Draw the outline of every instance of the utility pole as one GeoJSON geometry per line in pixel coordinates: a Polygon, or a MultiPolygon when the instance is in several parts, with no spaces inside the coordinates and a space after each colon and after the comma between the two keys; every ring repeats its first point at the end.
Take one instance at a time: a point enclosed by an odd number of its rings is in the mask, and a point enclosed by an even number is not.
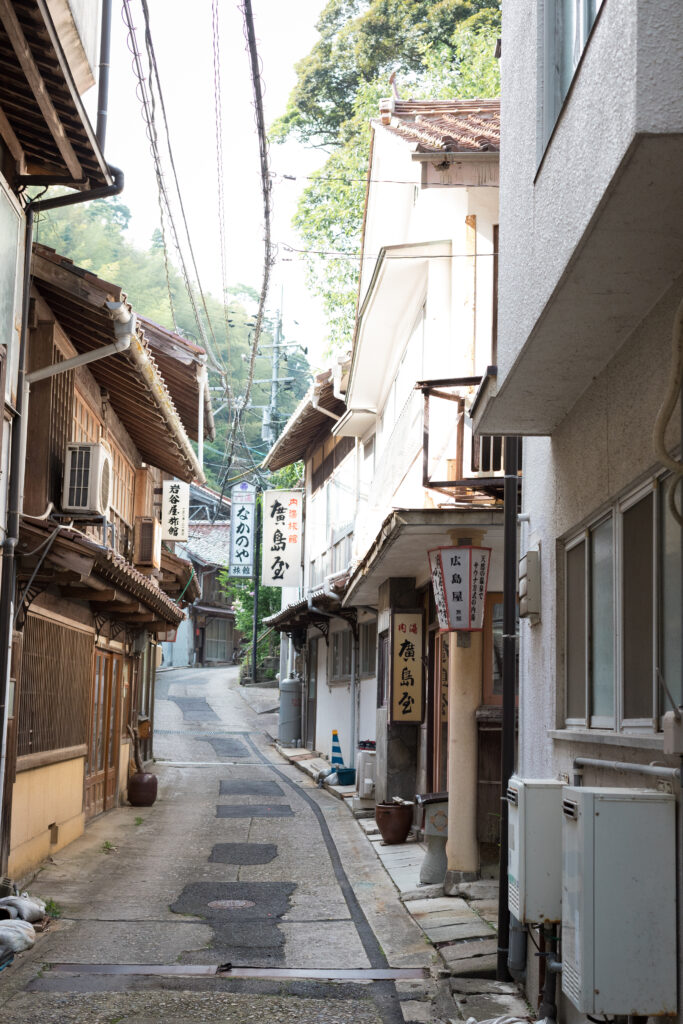
{"type": "Polygon", "coordinates": [[[254,555],[254,596],[252,638],[252,681],[255,686],[257,682],[257,647],[260,575],[261,565],[261,524],[262,518],[260,500],[261,490],[257,486],[255,498],[256,508],[255,522],[256,520],[254,555]]]}
{"type": "Polygon", "coordinates": [[[283,346],[282,333],[282,312],[279,308],[276,313],[272,351],[272,371],[270,383],[270,401],[268,406],[264,408],[262,432],[262,438],[272,446],[278,435],[278,415],[277,411],[280,358],[281,350],[283,346]]]}

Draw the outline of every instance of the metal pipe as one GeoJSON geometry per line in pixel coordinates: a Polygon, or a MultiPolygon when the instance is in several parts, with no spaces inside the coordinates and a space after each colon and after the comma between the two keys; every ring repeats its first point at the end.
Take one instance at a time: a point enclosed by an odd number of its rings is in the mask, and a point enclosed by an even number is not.
{"type": "Polygon", "coordinates": [[[498,915],[498,940],[496,976],[498,980],[508,980],[508,963],[510,916],[508,906],[508,806],[506,798],[508,783],[514,769],[516,684],[516,606],[517,574],[517,512],[519,485],[518,470],[519,437],[505,437],[504,458],[504,570],[503,593],[503,704],[501,738],[501,806],[499,863],[500,867],[498,915]]]}
{"type": "Polygon", "coordinates": [[[356,733],[357,724],[356,703],[358,692],[358,679],[359,649],[359,631],[356,623],[356,627],[352,629],[351,670],[350,717],[350,744],[349,767],[355,768],[356,733]]]}
{"type": "Polygon", "coordinates": [[[198,375],[198,386],[199,390],[198,403],[198,430],[197,453],[197,460],[203,472],[204,427],[205,410],[204,410],[207,381],[207,375],[205,361],[200,367],[198,375]]]}
{"type": "MultiPolygon", "coordinates": [[[[612,770],[624,773],[641,774],[674,780],[681,780],[681,769],[649,764],[645,765],[635,763],[607,760],[585,757],[575,757],[573,764],[574,769],[589,767],[612,770]]],[[[581,774],[575,771],[575,776],[581,774]]]]}
{"type": "MultiPolygon", "coordinates": [[[[110,166],[109,170],[114,180],[112,184],[84,192],[77,192],[31,202],[26,208],[25,246],[22,279],[22,306],[16,398],[16,412],[12,427],[10,446],[6,531],[2,547],[2,573],[0,583],[0,720],[2,727],[0,742],[0,796],[3,792],[7,755],[8,695],[11,664],[12,626],[16,581],[16,548],[19,537],[20,518],[23,510],[23,481],[26,456],[28,404],[28,394],[25,386],[27,373],[28,331],[33,237],[35,213],[62,208],[120,194],[124,186],[124,176],[122,170],[110,166]]],[[[0,874],[6,871],[9,848],[9,835],[0,800],[0,874]]]]}
{"type": "Polygon", "coordinates": [[[100,46],[100,54],[98,84],[98,104],[96,128],[96,137],[99,147],[103,152],[106,138],[108,106],[110,58],[112,0],[102,0],[102,8],[100,46]]]}

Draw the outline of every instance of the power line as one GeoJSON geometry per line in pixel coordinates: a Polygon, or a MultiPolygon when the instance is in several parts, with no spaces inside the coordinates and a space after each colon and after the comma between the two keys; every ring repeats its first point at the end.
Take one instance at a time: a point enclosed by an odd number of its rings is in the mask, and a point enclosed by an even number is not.
{"type": "MultiPolygon", "coordinates": [[[[190,234],[172,148],[169,127],[150,26],[149,10],[147,0],[141,0],[145,27],[145,40],[150,70],[150,94],[154,99],[152,77],[156,85],[163,122],[169,159],[191,260],[199,293],[209,329],[216,351],[212,351],[197,312],[196,320],[208,352],[218,373],[224,373],[225,369],[221,359],[201,283],[190,234]]],[[[182,254],[179,248],[179,253],[183,266],[183,271],[190,293],[189,279],[182,254]]],[[[152,105],[151,116],[154,124],[154,109],[152,105]]],[[[194,295],[191,300],[194,306],[194,295]]],[[[124,0],[127,4],[130,0],[124,0]]]]}
{"type": "MultiPolygon", "coordinates": [[[[384,259],[389,260],[460,259],[476,259],[497,256],[497,251],[480,253],[433,253],[396,255],[385,253],[384,259]]],[[[380,253],[364,253],[360,250],[353,252],[345,252],[337,250],[302,249],[292,246],[287,243],[279,243],[285,251],[303,255],[331,256],[336,258],[359,259],[370,259],[375,260],[379,258],[380,253]]]]}

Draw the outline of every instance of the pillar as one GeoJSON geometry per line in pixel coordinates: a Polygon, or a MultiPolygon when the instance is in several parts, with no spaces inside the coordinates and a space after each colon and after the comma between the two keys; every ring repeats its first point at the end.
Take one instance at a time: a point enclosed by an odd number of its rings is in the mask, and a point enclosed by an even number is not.
{"type": "MultiPolygon", "coordinates": [[[[455,632],[452,636],[449,654],[448,700],[449,704],[448,761],[448,819],[447,868],[444,889],[446,895],[454,894],[459,883],[476,879],[479,875],[479,850],[476,832],[478,743],[476,711],[481,703],[483,636],[481,632],[455,632]]],[[[461,531],[451,532],[451,543],[455,545],[482,545],[484,532],[468,530],[466,535],[461,531]]]]}

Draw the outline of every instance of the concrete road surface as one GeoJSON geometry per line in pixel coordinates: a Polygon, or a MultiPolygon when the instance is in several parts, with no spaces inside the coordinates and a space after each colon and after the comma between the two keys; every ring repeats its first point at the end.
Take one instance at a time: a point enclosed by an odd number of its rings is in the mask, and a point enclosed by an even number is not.
{"type": "Polygon", "coordinates": [[[404,1020],[430,1020],[432,948],[399,901],[393,885],[346,807],[280,758],[264,732],[274,717],[254,711],[241,695],[235,668],[162,672],[158,678],[155,717],[155,770],[159,777],[159,796],[153,808],[122,807],[91,822],[84,836],[44,865],[30,887],[32,893],[54,901],[63,913],[31,950],[0,975],[0,1020],[9,1024],[42,1021],[52,1024],[188,1024],[202,1021],[241,1024],[248,1021],[343,1024],[403,1024],[404,1020]]]}

